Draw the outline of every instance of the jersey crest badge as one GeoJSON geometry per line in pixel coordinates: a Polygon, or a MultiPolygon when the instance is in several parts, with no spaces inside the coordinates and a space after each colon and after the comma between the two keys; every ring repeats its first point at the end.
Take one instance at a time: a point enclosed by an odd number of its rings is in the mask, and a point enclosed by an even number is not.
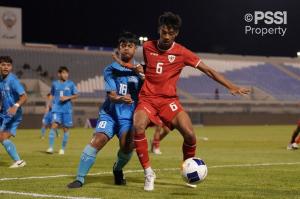
{"type": "Polygon", "coordinates": [[[168,55],[168,59],[170,63],[173,63],[176,57],[175,55],[168,55]]]}

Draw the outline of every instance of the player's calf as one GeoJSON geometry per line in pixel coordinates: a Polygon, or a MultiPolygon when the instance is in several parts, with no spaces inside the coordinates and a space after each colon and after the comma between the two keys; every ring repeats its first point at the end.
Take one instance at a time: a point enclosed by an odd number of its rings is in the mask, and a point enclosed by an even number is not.
{"type": "Polygon", "coordinates": [[[185,160],[192,157],[195,157],[196,149],[196,135],[192,132],[192,133],[185,134],[183,135],[184,139],[184,141],[182,147],[183,156],[183,160],[185,160]]]}
{"type": "Polygon", "coordinates": [[[69,138],[69,133],[67,129],[64,133],[62,142],[62,146],[60,150],[59,151],[59,155],[64,155],[65,151],[65,148],[68,142],[69,138]]]}

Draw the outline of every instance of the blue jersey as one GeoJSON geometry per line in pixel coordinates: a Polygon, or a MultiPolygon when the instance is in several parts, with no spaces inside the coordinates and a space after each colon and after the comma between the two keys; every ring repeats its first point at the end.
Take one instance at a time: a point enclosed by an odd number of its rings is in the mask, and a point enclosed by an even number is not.
{"type": "MultiPolygon", "coordinates": [[[[26,94],[25,93],[25,91],[22,85],[15,75],[10,73],[4,80],[1,76],[0,79],[0,91],[1,93],[0,100],[2,104],[1,105],[1,112],[2,114],[7,115],[7,110],[20,100],[20,95],[26,94]]],[[[16,114],[22,114],[22,110],[23,109],[19,108],[16,114]]]]}
{"type": "Polygon", "coordinates": [[[133,99],[134,103],[130,104],[122,103],[115,103],[111,102],[109,98],[107,97],[103,105],[100,110],[100,114],[105,113],[110,115],[116,119],[132,119],[134,111],[136,107],[138,99],[138,94],[141,87],[142,82],[138,75],[130,70],[123,67],[116,62],[113,62],[110,66],[105,67],[104,71],[105,91],[109,92],[114,91],[119,95],[124,95],[130,94],[132,99],[133,99]]]}
{"type": "Polygon", "coordinates": [[[69,100],[62,102],[60,101],[60,97],[65,96],[71,96],[79,93],[75,85],[72,80],[67,80],[64,82],[58,81],[60,80],[56,80],[52,82],[51,92],[50,92],[53,97],[52,104],[52,112],[68,113],[72,113],[72,104],[71,100],[69,100]]]}

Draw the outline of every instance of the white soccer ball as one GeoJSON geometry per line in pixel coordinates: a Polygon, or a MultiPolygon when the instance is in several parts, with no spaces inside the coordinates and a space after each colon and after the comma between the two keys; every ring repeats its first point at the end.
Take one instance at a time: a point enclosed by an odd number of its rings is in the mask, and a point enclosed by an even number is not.
{"type": "Polygon", "coordinates": [[[185,181],[190,184],[197,184],[201,182],[206,178],[208,171],[207,167],[203,160],[199,158],[195,157],[193,157],[185,160],[182,165],[182,169],[181,173],[184,180],[185,181]]]}

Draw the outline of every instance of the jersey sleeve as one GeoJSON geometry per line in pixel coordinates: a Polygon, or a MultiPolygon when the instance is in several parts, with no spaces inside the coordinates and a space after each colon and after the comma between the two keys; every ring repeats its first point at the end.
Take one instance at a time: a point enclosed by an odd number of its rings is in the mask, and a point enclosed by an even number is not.
{"type": "Polygon", "coordinates": [[[189,50],[185,48],[183,48],[184,63],[186,66],[197,67],[201,61],[201,60],[196,54],[189,50]]]}
{"type": "Polygon", "coordinates": [[[117,87],[115,81],[113,77],[113,68],[111,66],[107,66],[104,70],[104,77],[105,91],[117,91],[117,87]]]}
{"type": "Polygon", "coordinates": [[[18,79],[14,79],[14,81],[12,81],[12,87],[17,94],[18,92],[18,95],[22,95],[26,93],[25,92],[24,88],[18,79]]]}
{"type": "Polygon", "coordinates": [[[72,95],[74,95],[78,94],[78,90],[74,82],[72,82],[72,95]]]}

